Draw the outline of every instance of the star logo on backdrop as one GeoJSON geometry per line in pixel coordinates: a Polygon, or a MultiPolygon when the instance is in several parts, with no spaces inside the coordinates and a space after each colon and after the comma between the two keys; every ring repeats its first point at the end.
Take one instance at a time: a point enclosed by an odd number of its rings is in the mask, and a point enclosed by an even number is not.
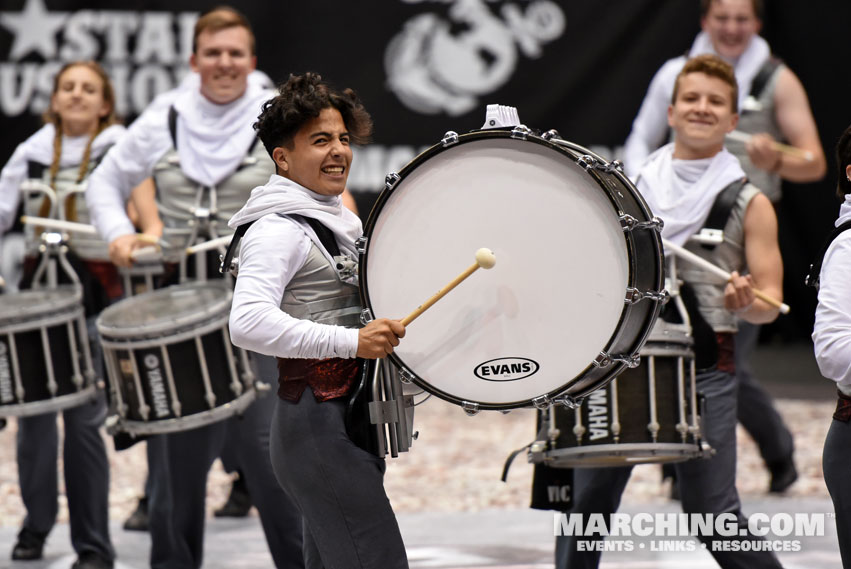
{"type": "Polygon", "coordinates": [[[69,14],[68,12],[51,12],[47,10],[43,0],[27,0],[22,12],[0,12],[0,25],[16,35],[9,54],[9,60],[18,60],[31,52],[36,51],[47,60],[55,59],[57,54],[56,34],[61,29],[69,14]]]}

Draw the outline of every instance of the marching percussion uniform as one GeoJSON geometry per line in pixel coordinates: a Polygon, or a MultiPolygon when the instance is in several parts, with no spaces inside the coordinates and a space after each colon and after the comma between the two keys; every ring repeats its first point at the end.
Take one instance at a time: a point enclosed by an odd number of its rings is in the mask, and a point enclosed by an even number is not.
{"type": "MultiPolygon", "coordinates": [[[[98,391],[97,400],[63,410],[64,436],[64,473],[69,512],[72,544],[78,555],[89,552],[110,563],[115,557],[109,534],[108,517],[109,466],[100,429],[107,412],[103,392],[98,391]]],[[[19,484],[27,513],[23,529],[45,537],[54,525],[58,509],[57,453],[58,439],[55,412],[19,418],[17,441],[19,484]]],[[[116,269],[109,260],[106,243],[96,237],[72,232],[69,245],[72,262],[83,284],[84,301],[87,309],[89,340],[97,370],[102,369],[100,348],[93,322],[100,309],[121,296],[121,286],[116,269]]],[[[53,160],[55,127],[49,123],[19,146],[0,175],[0,235],[11,226],[21,198],[20,185],[26,178],[39,177],[49,183],[48,171],[53,160]]],[[[63,136],[61,158],[53,186],[67,219],[87,223],[88,213],[82,195],[78,199],[70,192],[77,181],[85,149],[90,137],[86,135],[78,137],[63,136]]],[[[124,126],[114,125],[105,129],[93,140],[90,151],[89,172],[103,155],[125,132],[124,126]]],[[[26,214],[46,216],[51,212],[42,193],[25,201],[26,214]]],[[[39,240],[33,229],[27,228],[29,265],[34,269],[39,240]]],[[[29,280],[33,274],[31,269],[24,279],[29,280]]]]}
{"type": "MultiPolygon", "coordinates": [[[[756,442],[763,459],[772,474],[770,491],[782,491],[797,478],[793,460],[794,443],[792,435],[774,406],[770,396],[754,375],[750,362],[757,343],[760,326],[740,320],[739,331],[735,338],[739,406],[738,419],[756,442]]],[[[743,52],[733,63],[738,85],[740,119],[736,129],[747,134],[768,133],[775,141],[786,139],[778,119],[780,114],[776,101],[778,94],[778,82],[783,74],[795,77],[784,64],[771,56],[770,45],[758,35],[753,35],[743,52]]],[[[703,30],[696,38],[687,55],[668,60],[654,76],[624,146],[623,158],[628,176],[633,177],[651,152],[665,142],[670,132],[665,118],[677,74],[687,59],[702,54],[717,52],[710,34],[703,30]]],[[[781,199],[781,167],[766,169],[755,166],[743,141],[726,138],[725,147],[739,159],[749,180],[776,205],[781,199]]],[[[794,181],[815,181],[819,176],[805,180],[799,177],[794,181]]],[[[805,110],[810,112],[803,95],[805,110]]],[[[810,117],[809,127],[816,128],[810,117]]],[[[777,165],[784,164],[782,156],[777,165]]]]}
{"type": "MultiPolygon", "coordinates": [[[[703,270],[688,267],[678,273],[685,281],[693,286],[701,315],[717,334],[718,360],[716,366],[698,371],[696,378],[697,390],[706,397],[705,411],[702,416],[702,437],[716,452],[709,458],[692,460],[674,464],[680,489],[683,512],[690,513],[733,514],[737,520],[736,537],[700,536],[720,566],[726,568],[780,567],[778,561],[771,552],[713,550],[712,544],[727,540],[760,540],[747,531],[747,521],[742,512],[735,484],[736,456],[736,384],[734,376],[733,338],[736,328],[736,316],[724,308],[724,280],[703,270]],[[738,537],[740,529],[746,531],[746,537],[738,537]]],[[[723,150],[712,158],[697,160],[672,160],[673,143],[655,152],[639,175],[638,187],[653,211],[665,221],[663,236],[680,246],[702,226],[715,198],[721,190],[744,174],[734,156],[723,150]]],[[[581,468],[574,470],[574,503],[570,513],[601,514],[606,518],[617,510],[622,493],[631,474],[631,467],[581,468]]],[[[727,271],[742,271],[745,265],[743,220],[749,204],[759,192],[753,185],[744,185],[724,229],[724,242],[711,251],[688,244],[688,249],[727,271]]],[[[556,565],[559,569],[597,567],[601,552],[576,551],[577,536],[561,536],[557,538],[556,565]]]]}
{"type": "Polygon", "coordinates": [[[383,487],[384,460],[354,445],[344,425],[347,397],[358,374],[357,351],[360,307],[352,263],[333,257],[306,218],[316,220],[331,232],[341,252],[350,262],[357,257],[354,242],[363,233],[359,219],[343,207],[340,196],[320,195],[282,176],[273,175],[265,186],[254,189],[245,207],[229,222],[232,228],[254,221],[243,238],[230,325],[233,343],[244,348],[278,357],[279,389],[272,433],[272,459],[279,482],[292,495],[304,517],[304,549],[306,566],[312,569],[407,568],[407,559],[399,528],[383,487]]]}
{"type": "MultiPolygon", "coordinates": [[[[153,176],[157,187],[157,205],[164,224],[165,261],[176,261],[185,247],[197,241],[230,233],[224,222],[244,203],[248,189],[268,177],[274,166],[258,143],[251,125],[260,111],[261,103],[274,94],[251,81],[243,95],[231,103],[219,105],[208,101],[197,88],[177,94],[171,107],[160,105],[146,111],[130,128],[127,137],[110,152],[92,177],[87,193],[95,224],[110,242],[132,230],[122,208],[131,188],[146,176],[153,176]]],[[[202,560],[207,473],[231,429],[238,438],[238,456],[250,493],[254,497],[271,553],[277,567],[302,567],[299,519],[294,506],[276,482],[269,456],[269,426],[275,400],[270,397],[259,398],[240,416],[206,426],[159,436],[158,447],[150,456],[150,528],[152,536],[151,565],[155,568],[200,568],[202,560]]],[[[252,356],[252,363],[261,378],[268,380],[274,375],[274,363],[252,356]]],[[[184,381],[202,381],[198,378],[180,378],[184,381]]],[[[211,275],[218,265],[208,267],[211,275]]],[[[173,273],[170,282],[178,282],[173,273]]]]}
{"type": "MultiPolygon", "coordinates": [[[[823,456],[824,478],[834,504],[839,545],[844,566],[851,566],[851,481],[848,474],[851,469],[848,450],[851,443],[851,350],[851,301],[848,297],[848,284],[851,277],[851,232],[846,230],[837,236],[826,251],[819,277],[818,305],[816,311],[813,338],[816,361],[823,376],[837,382],[838,394],[838,405],[825,441],[823,456]]],[[[846,195],[836,226],[851,221],[851,195],[846,195]]]]}

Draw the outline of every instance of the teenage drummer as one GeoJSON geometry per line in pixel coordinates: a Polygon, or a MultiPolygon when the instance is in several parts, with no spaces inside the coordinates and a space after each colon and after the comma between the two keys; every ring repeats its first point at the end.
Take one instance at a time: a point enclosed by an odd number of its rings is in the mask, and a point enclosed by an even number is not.
{"type": "Polygon", "coordinates": [[[240,248],[239,270],[230,321],[232,339],[237,346],[278,357],[278,395],[272,426],[271,454],[278,480],[294,499],[304,518],[305,563],[308,568],[396,569],[409,567],[396,519],[383,487],[384,461],[351,442],[344,423],[347,399],[359,373],[358,358],[379,358],[391,353],[406,331],[400,322],[384,319],[374,320],[358,331],[360,306],[357,287],[341,258],[356,259],[355,241],[362,233],[361,221],[343,207],[341,198],[352,162],[352,143],[363,143],[371,133],[372,120],[351,90],[335,91],[315,73],[290,77],[275,98],[266,104],[255,126],[277,169],[265,185],[255,188],[244,208],[229,221],[232,228],[251,223],[240,248]]]}
{"type": "MultiPolygon", "coordinates": [[[[728,282],[703,269],[680,263],[679,276],[695,290],[699,311],[689,315],[693,323],[701,317],[716,333],[707,337],[712,344],[695,346],[698,361],[707,353],[718,353],[714,364],[697,371],[697,389],[706,399],[701,435],[714,450],[712,457],[675,464],[684,512],[695,514],[732,514],[738,522],[734,536],[700,535],[718,564],[723,567],[774,568],[781,566],[773,553],[738,543],[715,543],[722,540],[752,542],[759,539],[748,530],[735,485],[737,408],[733,345],[737,317],[753,323],[766,323],[776,319],[779,309],[754,296],[755,288],[782,301],[782,266],[777,240],[777,221],[770,201],[753,185],[741,183],[745,175],[737,159],[723,147],[725,135],[737,126],[737,86],[733,69],[715,55],[705,55],[689,59],[678,76],[668,111],[668,123],[674,133],[674,142],[654,152],[640,171],[637,186],[653,212],[664,220],[663,237],[719,266],[733,276],[728,282]],[[687,240],[701,229],[717,197],[728,188],[734,188],[731,212],[723,229],[724,241],[710,250],[687,240]]],[[[600,514],[607,520],[617,509],[632,467],[578,469],[574,471],[574,504],[571,513],[600,514]]],[[[556,568],[597,567],[601,553],[577,550],[577,537],[557,537],[556,568]]]]}
{"type": "MultiPolygon", "coordinates": [[[[45,125],[17,148],[0,174],[0,235],[12,226],[21,200],[21,184],[28,178],[37,178],[47,184],[62,202],[54,204],[48,194],[38,194],[26,200],[25,209],[30,216],[63,217],[67,220],[86,223],[89,218],[85,201],[74,192],[74,185],[84,183],[95,165],[126,130],[116,123],[114,90],[102,67],[93,62],[74,62],[64,66],[56,75],[49,107],[45,115],[45,125]]],[[[104,443],[99,430],[107,411],[103,395],[100,391],[97,400],[64,410],[64,471],[72,544],[79,558],[72,567],[79,569],[112,568],[115,555],[110,539],[108,525],[109,468],[104,443]]],[[[41,558],[46,537],[54,525],[58,509],[57,453],[58,439],[55,412],[19,417],[17,439],[18,471],[22,497],[27,514],[11,554],[12,560],[33,560],[41,558]]],[[[108,256],[107,243],[97,238],[72,232],[68,254],[82,284],[91,344],[99,353],[93,319],[103,308],[122,294],[120,279],[108,256]]],[[[33,230],[28,230],[28,249],[22,288],[30,288],[36,264],[39,244],[33,230]]],[[[137,191],[149,191],[143,182],[137,191]]],[[[48,378],[30,378],[46,383],[48,378]]],[[[100,357],[94,357],[99,369],[100,357]]]]}
{"type": "MultiPolygon", "coordinates": [[[[203,240],[227,232],[226,220],[246,201],[250,188],[266,181],[275,168],[251,129],[262,106],[275,93],[247,79],[256,66],[255,39],[248,21],[236,10],[222,6],[202,15],[196,23],[190,66],[200,79],[197,88],[179,92],[171,105],[155,105],[144,112],[129,129],[127,135],[108,154],[92,176],[86,194],[95,225],[110,243],[110,254],[116,265],[129,265],[132,251],[142,246],[123,210],[132,185],[151,175],[157,184],[157,205],[164,224],[163,237],[178,251],[183,251],[191,236],[203,240]]],[[[196,569],[202,565],[207,473],[219,454],[227,431],[233,429],[240,436],[239,459],[251,495],[257,506],[269,548],[277,567],[301,567],[301,521],[294,506],[276,482],[269,457],[268,439],[273,399],[260,397],[241,416],[190,430],[153,437],[159,460],[149,459],[150,494],[151,567],[196,569]]],[[[269,371],[257,373],[263,379],[274,373],[274,362],[267,358],[269,371]]],[[[183,377],[177,381],[202,383],[202,377],[183,377]]]]}

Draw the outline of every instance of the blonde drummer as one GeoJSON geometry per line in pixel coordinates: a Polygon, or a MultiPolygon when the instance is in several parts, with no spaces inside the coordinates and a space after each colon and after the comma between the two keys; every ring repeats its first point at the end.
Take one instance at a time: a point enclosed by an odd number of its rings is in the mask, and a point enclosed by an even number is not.
{"type": "MultiPolygon", "coordinates": [[[[110,80],[100,66],[93,62],[76,62],[65,65],[56,75],[50,106],[45,115],[45,125],[18,147],[0,174],[0,235],[12,225],[21,199],[20,185],[28,178],[36,178],[46,184],[46,191],[26,200],[25,208],[29,214],[86,222],[89,216],[84,201],[75,189],[87,180],[91,171],[105,153],[123,134],[125,129],[115,123],[115,98],[110,80]]],[[[112,568],[115,555],[109,536],[108,517],[109,473],[105,447],[99,429],[105,415],[105,405],[102,396],[98,400],[64,410],[64,471],[71,530],[71,542],[79,557],[73,565],[75,569],[112,568]]],[[[42,558],[44,543],[55,522],[58,509],[57,453],[58,439],[55,412],[18,418],[18,469],[22,496],[27,514],[12,553],[12,560],[29,560],[42,558]]],[[[84,286],[84,298],[90,323],[100,310],[121,294],[121,286],[114,266],[109,262],[106,243],[94,237],[71,234],[69,254],[84,286]]],[[[24,276],[24,289],[31,283],[38,247],[35,231],[28,229],[28,270],[24,276]]],[[[98,346],[92,333],[91,345],[98,346]]]]}

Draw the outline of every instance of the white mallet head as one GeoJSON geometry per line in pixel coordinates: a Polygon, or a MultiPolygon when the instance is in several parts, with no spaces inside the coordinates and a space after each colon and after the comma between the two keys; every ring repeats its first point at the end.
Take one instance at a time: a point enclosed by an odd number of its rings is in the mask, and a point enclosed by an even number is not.
{"type": "Polygon", "coordinates": [[[475,256],[476,262],[481,268],[486,269],[490,269],[495,265],[496,261],[494,253],[490,250],[486,248],[481,248],[477,250],[475,256]]]}

